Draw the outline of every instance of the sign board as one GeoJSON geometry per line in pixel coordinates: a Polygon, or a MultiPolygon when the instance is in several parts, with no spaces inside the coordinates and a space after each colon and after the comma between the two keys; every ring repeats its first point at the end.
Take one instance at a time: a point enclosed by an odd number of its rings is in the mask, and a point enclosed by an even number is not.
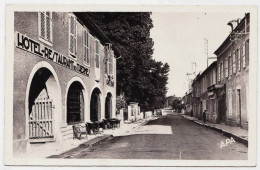
{"type": "Polygon", "coordinates": [[[66,68],[74,71],[78,73],[82,74],[86,76],[89,76],[89,68],[85,66],[78,63],[74,60],[61,54],[50,48],[30,38],[25,35],[18,32],[17,33],[16,31],[15,36],[16,47],[36,55],[40,57],[49,61],[51,61],[60,65],[66,68]]]}

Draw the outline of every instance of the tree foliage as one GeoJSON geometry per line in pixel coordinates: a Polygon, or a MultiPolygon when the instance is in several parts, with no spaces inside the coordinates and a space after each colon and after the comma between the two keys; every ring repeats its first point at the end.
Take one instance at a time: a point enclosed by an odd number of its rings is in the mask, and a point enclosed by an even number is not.
{"type": "Polygon", "coordinates": [[[183,109],[184,107],[183,103],[182,105],[182,100],[178,99],[174,99],[171,104],[172,108],[179,111],[183,109]]]}
{"type": "Polygon", "coordinates": [[[127,102],[138,102],[140,105],[142,110],[146,110],[159,108],[164,106],[167,90],[166,86],[168,79],[168,73],[170,68],[168,64],[152,59],[154,42],[150,36],[150,31],[153,26],[152,20],[149,12],[105,12],[93,12],[91,13],[86,13],[103,31],[112,42],[119,50],[122,57],[117,62],[117,96],[123,91],[128,100],[127,102]]]}

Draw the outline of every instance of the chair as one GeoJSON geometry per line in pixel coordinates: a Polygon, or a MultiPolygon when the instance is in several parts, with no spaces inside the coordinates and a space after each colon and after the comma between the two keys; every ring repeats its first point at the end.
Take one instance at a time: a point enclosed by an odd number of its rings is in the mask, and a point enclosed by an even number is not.
{"type": "Polygon", "coordinates": [[[87,138],[87,131],[83,129],[85,129],[83,126],[79,125],[74,125],[72,126],[73,130],[73,140],[75,138],[80,140],[81,139],[81,135],[84,134],[85,134],[87,138]]]}

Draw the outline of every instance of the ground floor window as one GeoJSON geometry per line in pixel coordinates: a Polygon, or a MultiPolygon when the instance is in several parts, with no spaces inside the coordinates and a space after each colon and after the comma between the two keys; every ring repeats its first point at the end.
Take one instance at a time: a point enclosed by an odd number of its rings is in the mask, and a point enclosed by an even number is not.
{"type": "Polygon", "coordinates": [[[75,83],[72,83],[69,89],[67,97],[67,123],[70,124],[77,122],[80,122],[84,120],[84,106],[83,89],[82,85],[78,82],[73,82],[75,83]]]}

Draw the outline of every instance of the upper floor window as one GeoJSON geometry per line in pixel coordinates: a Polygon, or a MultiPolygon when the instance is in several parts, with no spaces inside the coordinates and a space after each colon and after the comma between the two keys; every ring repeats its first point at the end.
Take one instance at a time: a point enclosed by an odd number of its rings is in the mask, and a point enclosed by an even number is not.
{"type": "Polygon", "coordinates": [[[99,40],[96,39],[95,42],[95,67],[98,68],[99,68],[99,63],[100,57],[99,46],[100,42],[99,44],[99,40]]]}
{"type": "Polygon", "coordinates": [[[90,63],[90,51],[89,36],[89,32],[86,30],[84,30],[83,40],[84,38],[83,42],[84,56],[84,64],[85,62],[88,66],[90,63]]]}
{"type": "Polygon", "coordinates": [[[46,43],[50,45],[51,45],[53,40],[52,33],[52,12],[39,12],[38,15],[39,27],[38,31],[39,29],[39,36],[40,40],[42,40],[46,43]]]}
{"type": "Polygon", "coordinates": [[[241,53],[240,48],[238,48],[236,53],[237,55],[238,68],[238,72],[242,71],[241,70],[241,58],[240,55],[241,57],[240,51],[241,53]]]}
{"type": "Polygon", "coordinates": [[[233,58],[232,62],[233,60],[233,73],[236,73],[236,51],[233,51],[232,58],[233,58]]]}
{"type": "Polygon", "coordinates": [[[69,50],[70,56],[76,59],[77,45],[77,32],[76,19],[74,15],[70,14],[69,19],[69,50]]]}

